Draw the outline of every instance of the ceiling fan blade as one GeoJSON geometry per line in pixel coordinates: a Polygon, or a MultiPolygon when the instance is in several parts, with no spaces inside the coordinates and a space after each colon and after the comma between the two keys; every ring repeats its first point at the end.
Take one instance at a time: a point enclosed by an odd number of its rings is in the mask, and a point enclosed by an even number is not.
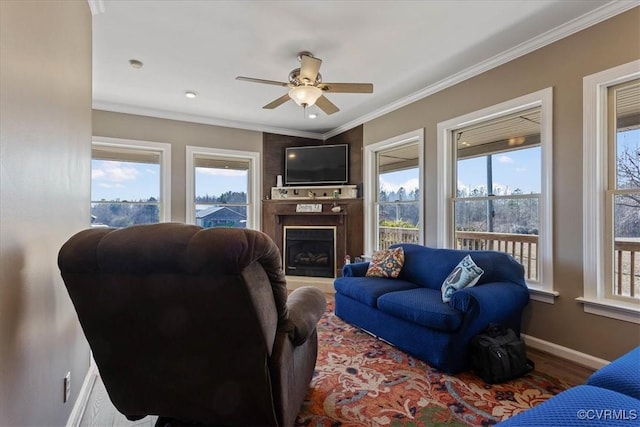
{"type": "Polygon", "coordinates": [[[325,97],[326,96],[322,95],[317,100],[315,104],[316,105],[324,112],[328,115],[330,115],[339,111],[339,108],[325,97]]]}
{"type": "Polygon", "coordinates": [[[263,109],[273,109],[283,104],[289,100],[290,100],[290,98],[288,94],[286,94],[268,104],[264,106],[263,105],[263,109]]]}
{"type": "Polygon", "coordinates": [[[314,84],[316,80],[322,60],[308,55],[301,55],[300,58],[301,62],[300,73],[300,79],[303,80],[308,79],[310,84],[314,84]]]}
{"type": "Polygon", "coordinates": [[[317,86],[326,92],[339,93],[373,93],[373,84],[369,83],[326,83],[322,83],[317,86]]]}
{"type": "Polygon", "coordinates": [[[253,78],[240,76],[236,76],[236,80],[243,81],[258,83],[274,85],[286,87],[288,87],[288,83],[262,79],[253,78]]]}

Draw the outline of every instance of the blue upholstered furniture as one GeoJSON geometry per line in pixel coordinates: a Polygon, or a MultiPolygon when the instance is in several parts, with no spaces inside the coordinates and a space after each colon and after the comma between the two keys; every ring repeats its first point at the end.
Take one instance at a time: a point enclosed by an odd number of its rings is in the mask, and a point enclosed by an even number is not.
{"type": "Polygon", "coordinates": [[[510,256],[504,253],[491,251],[467,251],[448,249],[438,249],[412,244],[399,244],[391,247],[402,246],[404,251],[404,265],[398,279],[371,277],[365,277],[369,264],[365,262],[346,265],[343,269],[343,276],[335,280],[335,313],[344,320],[390,343],[446,373],[456,373],[470,368],[469,344],[472,338],[493,322],[504,324],[519,334],[522,311],[529,301],[529,293],[524,278],[524,268],[510,256]],[[456,291],[449,303],[442,303],[441,284],[456,266],[469,253],[473,260],[484,272],[476,286],[456,291]]]}
{"type": "Polygon", "coordinates": [[[640,347],[637,348],[617,359],[594,373],[588,380],[586,385],[580,385],[567,390],[529,410],[523,412],[498,425],[502,427],[524,426],[627,426],[640,424],[640,347]]]}

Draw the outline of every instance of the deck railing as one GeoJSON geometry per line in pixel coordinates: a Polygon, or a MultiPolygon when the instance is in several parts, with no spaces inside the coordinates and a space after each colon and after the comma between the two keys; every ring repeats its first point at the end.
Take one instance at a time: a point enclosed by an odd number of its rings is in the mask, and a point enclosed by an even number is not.
{"type": "Polygon", "coordinates": [[[488,232],[456,231],[456,248],[470,250],[494,250],[508,253],[520,262],[525,268],[525,277],[529,280],[538,280],[539,265],[538,236],[529,234],[502,233],[488,232]]]}
{"type": "Polygon", "coordinates": [[[615,241],[614,248],[615,257],[614,264],[614,274],[615,278],[614,287],[614,294],[622,296],[636,297],[636,291],[640,290],[640,274],[640,261],[636,258],[640,256],[640,241],[637,239],[620,239],[615,241]]]}
{"type": "Polygon", "coordinates": [[[397,243],[412,243],[419,244],[419,229],[415,228],[386,227],[379,227],[379,245],[381,250],[388,249],[390,245],[397,243]]]}
{"type": "MultiPolygon", "coordinates": [[[[456,236],[456,249],[477,250],[495,250],[509,253],[525,267],[525,277],[529,280],[539,280],[539,255],[538,236],[529,234],[501,233],[465,231],[457,231],[456,236]]],[[[614,280],[613,291],[614,295],[640,298],[640,239],[617,239],[614,246],[615,257],[614,262],[614,280]]],[[[410,228],[379,227],[380,237],[380,249],[386,249],[394,243],[419,243],[419,230],[410,228]]]]}

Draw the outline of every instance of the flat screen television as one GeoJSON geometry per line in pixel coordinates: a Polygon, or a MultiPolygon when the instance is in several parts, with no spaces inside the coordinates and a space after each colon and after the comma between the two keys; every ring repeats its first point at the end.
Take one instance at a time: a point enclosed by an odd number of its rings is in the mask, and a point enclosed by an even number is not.
{"type": "Polygon", "coordinates": [[[348,182],[348,151],[349,146],[346,144],[338,144],[334,145],[287,147],[285,150],[285,185],[301,185],[344,184],[348,182]]]}

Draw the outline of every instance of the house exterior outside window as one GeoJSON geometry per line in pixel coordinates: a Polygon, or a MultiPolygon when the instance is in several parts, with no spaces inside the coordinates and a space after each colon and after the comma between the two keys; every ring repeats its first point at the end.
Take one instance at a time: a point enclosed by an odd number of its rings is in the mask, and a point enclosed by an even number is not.
{"type": "Polygon", "coordinates": [[[249,228],[259,229],[260,213],[259,179],[260,163],[259,153],[201,147],[187,146],[187,178],[186,182],[187,192],[187,222],[207,228],[220,227],[249,228]]]}

